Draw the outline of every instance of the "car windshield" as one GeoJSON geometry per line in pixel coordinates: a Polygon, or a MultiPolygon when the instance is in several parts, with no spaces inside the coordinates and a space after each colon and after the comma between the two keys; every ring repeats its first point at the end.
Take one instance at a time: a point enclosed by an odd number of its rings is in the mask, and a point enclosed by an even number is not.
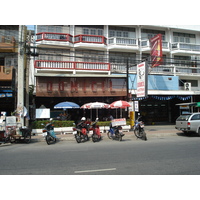
{"type": "Polygon", "coordinates": [[[191,115],[182,115],[178,117],[177,120],[178,121],[188,121],[188,120],[191,115]]]}

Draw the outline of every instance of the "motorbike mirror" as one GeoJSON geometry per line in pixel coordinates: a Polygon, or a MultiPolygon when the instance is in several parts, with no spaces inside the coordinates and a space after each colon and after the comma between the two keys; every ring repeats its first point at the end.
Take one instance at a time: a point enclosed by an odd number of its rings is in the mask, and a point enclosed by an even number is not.
{"type": "Polygon", "coordinates": [[[96,120],[97,122],[99,118],[96,118],[96,120]]]}
{"type": "Polygon", "coordinates": [[[53,121],[53,118],[50,118],[50,121],[53,121]]]}

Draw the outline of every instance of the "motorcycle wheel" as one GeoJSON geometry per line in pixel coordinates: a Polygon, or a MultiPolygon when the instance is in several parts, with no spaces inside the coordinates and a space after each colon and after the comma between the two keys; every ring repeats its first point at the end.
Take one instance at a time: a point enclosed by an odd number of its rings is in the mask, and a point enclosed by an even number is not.
{"type": "Polygon", "coordinates": [[[46,135],[45,140],[46,138],[46,142],[49,146],[50,144],[51,139],[49,135],[46,135]]]}
{"type": "Polygon", "coordinates": [[[77,134],[76,133],[75,138],[77,143],[81,143],[81,137],[77,134]]]}
{"type": "Polygon", "coordinates": [[[92,140],[94,143],[98,141],[98,136],[94,134],[92,136],[92,140]]]}
{"type": "Polygon", "coordinates": [[[142,132],[142,139],[146,141],[147,141],[147,138],[146,133],[143,129],[142,132]]]}
{"type": "Polygon", "coordinates": [[[25,135],[24,142],[28,144],[29,143],[31,142],[31,135],[32,134],[28,133],[25,135]]]}
{"type": "Polygon", "coordinates": [[[107,133],[108,138],[111,139],[112,139],[112,136],[109,130],[107,133]]]}
{"type": "Polygon", "coordinates": [[[134,133],[137,138],[142,138],[142,135],[140,131],[138,130],[140,129],[136,129],[135,128],[134,133]]]}
{"type": "Polygon", "coordinates": [[[16,142],[16,141],[15,137],[11,136],[9,138],[10,143],[12,143],[16,142]]]}
{"type": "Polygon", "coordinates": [[[85,141],[88,141],[89,139],[88,135],[84,136],[85,141]]]}
{"type": "Polygon", "coordinates": [[[118,140],[121,141],[122,141],[122,135],[120,133],[118,136],[118,140]]]}

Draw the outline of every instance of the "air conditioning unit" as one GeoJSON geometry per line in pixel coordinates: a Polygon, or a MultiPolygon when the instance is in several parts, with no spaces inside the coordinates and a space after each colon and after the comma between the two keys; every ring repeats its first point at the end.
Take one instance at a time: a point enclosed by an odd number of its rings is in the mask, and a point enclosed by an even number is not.
{"type": "Polygon", "coordinates": [[[189,82],[185,82],[184,85],[184,90],[191,91],[191,83],[189,82]]]}

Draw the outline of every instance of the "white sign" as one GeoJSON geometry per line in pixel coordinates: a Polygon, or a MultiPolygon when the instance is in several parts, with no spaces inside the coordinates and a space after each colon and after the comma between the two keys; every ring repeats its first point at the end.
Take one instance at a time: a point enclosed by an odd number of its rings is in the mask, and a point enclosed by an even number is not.
{"type": "Polygon", "coordinates": [[[139,112],[139,102],[138,101],[134,101],[134,110],[135,112],[139,112]]]}
{"type": "Polygon", "coordinates": [[[50,109],[36,109],[36,118],[50,118],[50,109]]]}
{"type": "Polygon", "coordinates": [[[119,119],[113,119],[112,122],[112,126],[119,126],[126,125],[126,118],[121,118],[119,119]]]}
{"type": "Polygon", "coordinates": [[[146,69],[146,64],[147,63],[143,62],[137,65],[137,93],[136,91],[137,97],[145,97],[147,92],[146,93],[147,89],[146,91],[147,78],[146,69]]]}

